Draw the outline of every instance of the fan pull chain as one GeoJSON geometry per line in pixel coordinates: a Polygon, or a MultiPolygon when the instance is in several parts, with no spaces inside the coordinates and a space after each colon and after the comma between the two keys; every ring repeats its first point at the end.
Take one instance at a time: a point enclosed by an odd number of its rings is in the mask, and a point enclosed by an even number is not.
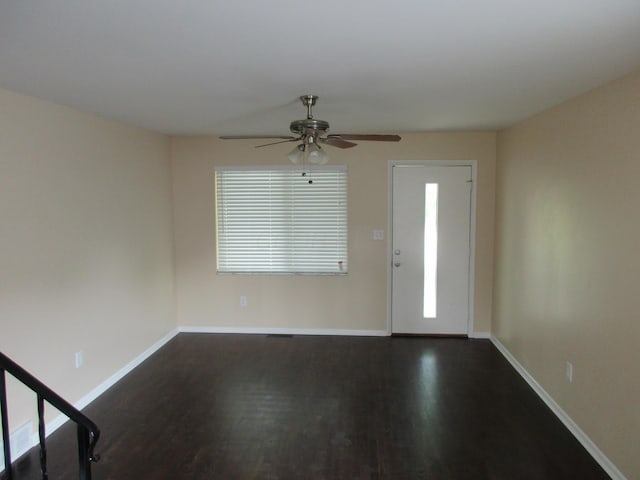
{"type": "Polygon", "coordinates": [[[302,177],[304,177],[308,179],[308,184],[313,184],[313,180],[310,178],[309,177],[306,171],[303,171],[302,173],[302,177]]]}
{"type": "Polygon", "coordinates": [[[301,163],[302,167],[302,175],[300,175],[308,180],[308,184],[313,184],[313,181],[308,175],[309,172],[307,170],[307,165],[306,161],[308,157],[308,153],[306,148],[305,148],[301,163]]]}

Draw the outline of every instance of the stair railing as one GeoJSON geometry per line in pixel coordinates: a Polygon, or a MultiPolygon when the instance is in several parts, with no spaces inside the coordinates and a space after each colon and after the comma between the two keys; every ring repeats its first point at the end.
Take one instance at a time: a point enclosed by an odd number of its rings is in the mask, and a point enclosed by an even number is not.
{"type": "Polygon", "coordinates": [[[40,465],[43,480],[48,480],[47,465],[47,454],[45,440],[44,402],[49,403],[77,425],[77,430],[79,465],[79,480],[91,480],[91,463],[99,461],[99,456],[93,452],[100,435],[100,431],[94,422],[40,381],[16,363],[0,352],[0,410],[6,480],[12,480],[10,437],[7,407],[6,376],[6,371],[37,394],[38,428],[40,451],[40,465]]]}

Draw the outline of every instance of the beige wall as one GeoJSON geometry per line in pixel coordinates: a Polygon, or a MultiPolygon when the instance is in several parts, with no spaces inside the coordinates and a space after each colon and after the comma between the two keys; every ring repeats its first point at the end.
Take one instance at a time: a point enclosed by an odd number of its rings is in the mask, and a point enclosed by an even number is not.
{"type": "Polygon", "coordinates": [[[388,214],[387,177],[388,160],[478,160],[478,196],[475,295],[475,332],[491,331],[495,156],[495,132],[474,133],[450,133],[404,134],[399,144],[361,142],[355,149],[343,150],[326,147],[334,164],[347,164],[349,171],[349,275],[340,277],[319,276],[216,275],[213,172],[216,165],[281,165],[287,163],[286,155],[292,147],[286,144],[255,150],[251,141],[225,141],[212,137],[177,137],[173,139],[173,175],[177,286],[177,319],[180,326],[243,329],[328,329],[385,331],[387,326],[387,242],[372,241],[372,229],[387,229],[388,214]],[[248,296],[248,308],[239,307],[239,295],[248,296]]]}
{"type": "MultiPolygon", "coordinates": [[[[108,121],[63,107],[0,89],[0,350],[21,364],[71,402],[77,401],[175,328],[173,273],[173,243],[171,229],[170,140],[164,136],[108,121]],[[74,369],[74,351],[84,351],[85,367],[74,369]]],[[[33,396],[10,382],[11,430],[36,414],[33,396]]]]}
{"type": "Polygon", "coordinates": [[[640,478],[640,461],[637,451],[640,440],[640,376],[637,371],[640,360],[640,322],[638,316],[640,267],[640,71],[541,114],[499,134],[496,198],[496,275],[493,330],[499,339],[544,388],[628,478],[640,478]],[[574,383],[565,381],[565,361],[574,364],[574,383]]]}

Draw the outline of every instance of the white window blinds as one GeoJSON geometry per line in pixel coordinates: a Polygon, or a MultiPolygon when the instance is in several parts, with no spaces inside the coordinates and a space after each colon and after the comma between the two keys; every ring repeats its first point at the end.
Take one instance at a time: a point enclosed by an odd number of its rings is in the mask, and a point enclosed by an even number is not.
{"type": "Polygon", "coordinates": [[[345,166],[316,167],[304,177],[299,167],[236,168],[232,167],[219,167],[215,170],[216,204],[217,272],[240,273],[294,273],[317,274],[343,274],[347,272],[347,171],[345,166]]]}

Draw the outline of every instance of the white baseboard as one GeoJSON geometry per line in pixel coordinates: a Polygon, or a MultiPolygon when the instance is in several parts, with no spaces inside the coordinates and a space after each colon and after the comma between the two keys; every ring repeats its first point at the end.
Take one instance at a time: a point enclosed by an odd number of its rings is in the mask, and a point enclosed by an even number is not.
{"type": "Polygon", "coordinates": [[[108,389],[129,373],[178,334],[179,332],[177,328],[167,334],[140,354],[114,374],[107,379],[86,395],[76,402],[74,406],[80,410],[84,408],[108,389]]]}
{"type": "MultiPolygon", "coordinates": [[[[29,450],[32,446],[30,443],[32,439],[31,439],[33,427],[32,421],[28,421],[16,429],[10,436],[10,447],[12,454],[12,458],[18,458],[29,450]]],[[[0,472],[4,471],[4,455],[3,444],[0,440],[0,472]]]]}
{"type": "Polygon", "coordinates": [[[495,336],[491,335],[490,339],[495,346],[545,403],[591,455],[600,465],[613,480],[627,480],[625,476],[619,470],[586,434],[556,402],[536,380],[495,336]]]}
{"type": "Polygon", "coordinates": [[[468,338],[479,339],[491,339],[491,333],[489,332],[474,332],[468,336],[470,337],[468,338]]]}
{"type": "MultiPolygon", "coordinates": [[[[183,326],[178,328],[180,333],[206,333],[229,334],[263,334],[309,335],[362,336],[388,336],[391,334],[386,330],[361,330],[339,329],[309,329],[287,328],[250,328],[228,327],[211,327],[183,326]]],[[[468,336],[474,339],[491,339],[491,332],[474,332],[468,336]]]]}
{"type": "Polygon", "coordinates": [[[276,334],[285,335],[316,335],[339,336],[389,336],[387,330],[359,330],[337,329],[309,329],[287,328],[250,328],[228,327],[205,327],[183,326],[178,328],[181,333],[206,333],[229,334],[276,334]]]}
{"type": "MultiPolygon", "coordinates": [[[[76,402],[73,406],[80,410],[84,408],[108,389],[120,380],[179,333],[177,327],[155,343],[91,391],[76,402]]],[[[21,448],[12,449],[12,460],[16,460],[39,443],[39,437],[37,432],[30,434],[30,441],[26,444],[23,443],[21,448]]],[[[46,433],[47,437],[68,421],[67,417],[61,414],[46,424],[46,433]]],[[[1,463],[4,464],[4,459],[0,451],[1,463]]],[[[19,432],[15,432],[12,436],[12,448],[13,446],[13,437],[19,432]]]]}

